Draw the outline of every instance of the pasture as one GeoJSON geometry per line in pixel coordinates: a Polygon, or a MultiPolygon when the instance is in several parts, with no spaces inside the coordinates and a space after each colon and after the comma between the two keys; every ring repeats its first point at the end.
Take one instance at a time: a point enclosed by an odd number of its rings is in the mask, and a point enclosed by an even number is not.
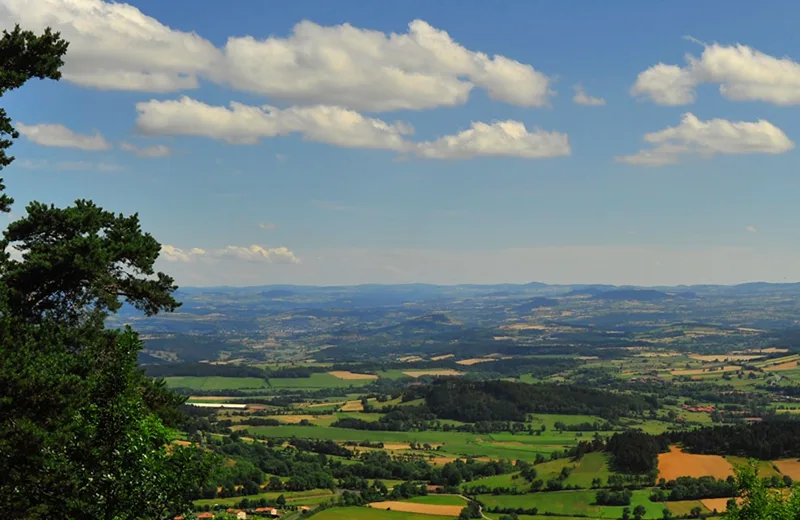
{"type": "MultiPolygon", "coordinates": [[[[537,507],[540,514],[548,514],[561,516],[578,515],[600,518],[618,519],[622,516],[623,506],[600,506],[595,504],[595,490],[581,490],[579,491],[564,491],[536,493],[521,495],[480,495],[478,499],[489,507],[530,508],[537,507]]],[[[653,519],[662,517],[663,505],[654,503],[649,500],[650,490],[638,490],[633,492],[630,508],[632,510],[640,504],[647,510],[644,518],[653,519]]]]}
{"type": "Polygon", "coordinates": [[[168,387],[173,388],[187,388],[197,390],[232,390],[261,389],[268,388],[267,380],[255,377],[233,377],[211,376],[205,377],[183,376],[176,376],[164,378],[168,387]]]}

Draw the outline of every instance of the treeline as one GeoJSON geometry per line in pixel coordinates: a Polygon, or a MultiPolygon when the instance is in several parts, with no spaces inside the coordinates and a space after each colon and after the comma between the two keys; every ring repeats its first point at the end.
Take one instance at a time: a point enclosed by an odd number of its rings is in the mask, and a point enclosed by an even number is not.
{"type": "Polygon", "coordinates": [[[286,366],[273,369],[264,368],[248,365],[220,364],[203,363],[181,363],[146,365],[143,368],[147,376],[154,378],[175,377],[253,377],[266,379],[273,378],[308,378],[315,373],[323,373],[329,371],[328,367],[310,366],[286,366]]]}
{"type": "Polygon", "coordinates": [[[756,424],[743,424],[706,427],[689,431],[673,432],[669,434],[673,442],[680,443],[693,453],[729,455],[735,455],[766,460],[772,460],[780,458],[800,457],[800,420],[789,418],[782,418],[778,416],[756,424]]]}
{"type": "Polygon", "coordinates": [[[606,449],[611,455],[611,464],[614,470],[620,473],[640,474],[657,472],[658,454],[669,449],[670,439],[662,435],[651,435],[638,431],[627,431],[620,433],[616,433],[606,441],[606,449]]]}
{"type": "Polygon", "coordinates": [[[710,475],[697,478],[691,477],[682,477],[666,482],[661,482],[660,487],[651,494],[650,500],[656,502],[690,500],[712,498],[727,498],[737,496],[738,488],[734,477],[730,477],[726,480],[714,478],[710,475]]]}
{"type": "Polygon", "coordinates": [[[437,417],[467,422],[488,421],[525,421],[528,413],[578,414],[598,415],[607,419],[615,419],[619,417],[640,414],[657,406],[643,397],[614,393],[571,385],[517,383],[505,381],[469,381],[450,379],[440,379],[425,387],[409,390],[413,397],[424,397],[428,407],[437,417]]]}
{"type": "Polygon", "coordinates": [[[541,430],[534,430],[532,426],[521,422],[501,421],[481,421],[459,425],[454,425],[443,423],[425,406],[405,407],[394,406],[383,408],[380,412],[385,414],[375,421],[369,421],[357,418],[341,418],[332,423],[331,427],[345,428],[372,431],[449,431],[484,434],[504,432],[517,433],[540,434],[541,430]]]}

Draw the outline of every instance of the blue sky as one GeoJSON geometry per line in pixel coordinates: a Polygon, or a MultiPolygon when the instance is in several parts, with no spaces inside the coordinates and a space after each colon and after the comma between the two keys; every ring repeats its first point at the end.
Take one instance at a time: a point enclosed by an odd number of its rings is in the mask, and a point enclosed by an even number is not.
{"type": "Polygon", "coordinates": [[[800,134],[800,37],[792,25],[800,11],[795,2],[775,1],[759,10],[744,2],[531,2],[423,1],[383,2],[142,1],[113,5],[96,0],[0,0],[0,28],[17,22],[36,31],[51,24],[72,42],[62,82],[32,82],[1,101],[24,134],[12,148],[18,162],[3,172],[18,215],[34,199],[62,205],[87,197],[112,210],[140,214],[144,227],[166,246],[159,265],[187,285],[294,283],[331,284],[382,282],[482,283],[531,281],[660,284],[800,280],[800,252],[795,225],[800,215],[796,140],[800,134]],[[576,84],[596,103],[575,103],[576,84]]]}

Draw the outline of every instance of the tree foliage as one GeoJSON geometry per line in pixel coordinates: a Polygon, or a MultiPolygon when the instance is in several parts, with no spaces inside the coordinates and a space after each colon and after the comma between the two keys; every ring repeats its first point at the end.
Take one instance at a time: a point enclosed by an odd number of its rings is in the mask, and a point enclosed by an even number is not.
{"type": "MultiPolygon", "coordinates": [[[[161,244],[140,229],[138,215],[126,217],[102,210],[89,201],[78,200],[72,207],[58,208],[33,201],[27,208],[27,216],[9,226],[0,244],[0,417],[0,508],[7,517],[33,519],[162,519],[187,510],[190,498],[209,475],[213,460],[197,448],[173,446],[171,429],[182,419],[176,408],[184,400],[168,390],[163,383],[150,380],[135,366],[142,344],[133,330],[106,330],[104,318],[120,309],[123,300],[149,315],[178,307],[172,295],[176,288],[170,277],[153,269],[161,244]],[[22,258],[12,258],[7,249],[14,246],[22,258]]],[[[68,44],[49,29],[39,36],[17,27],[0,38],[0,95],[20,87],[30,78],[57,79],[68,44]]],[[[14,160],[6,152],[18,135],[5,111],[0,110],[0,169],[14,160]]],[[[4,193],[0,198],[0,211],[8,212],[13,201],[4,193]]]]}
{"type": "Polygon", "coordinates": [[[764,480],[758,477],[756,460],[750,460],[748,465],[735,467],[736,481],[739,491],[740,501],[729,500],[727,510],[722,518],[726,520],[795,520],[800,517],[800,489],[795,486],[789,494],[785,494],[779,489],[769,489],[764,480]]]}

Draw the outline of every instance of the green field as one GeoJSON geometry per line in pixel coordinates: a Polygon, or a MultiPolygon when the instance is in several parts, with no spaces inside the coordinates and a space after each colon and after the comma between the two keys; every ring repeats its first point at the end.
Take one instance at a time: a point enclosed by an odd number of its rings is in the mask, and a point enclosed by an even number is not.
{"type": "Polygon", "coordinates": [[[322,489],[314,489],[316,490],[300,491],[268,492],[252,495],[223,498],[206,499],[202,499],[194,501],[195,506],[203,506],[207,505],[212,506],[216,504],[220,505],[231,506],[246,498],[250,500],[259,500],[262,498],[269,500],[273,500],[283,494],[288,503],[299,505],[312,505],[327,501],[332,498],[332,494],[330,490],[322,489]]]}
{"type": "MultiPolygon", "coordinates": [[[[782,473],[776,470],[771,461],[757,461],[757,466],[759,477],[768,477],[777,476],[782,477],[782,473]]],[[[734,456],[727,456],[725,457],[734,467],[739,466],[747,466],[749,462],[747,458],[734,456]]]]}
{"type": "Polygon", "coordinates": [[[309,378],[270,378],[269,385],[273,388],[280,389],[280,388],[303,389],[337,388],[358,387],[369,384],[372,380],[365,379],[357,380],[347,380],[336,377],[327,373],[313,373],[309,378]]]}
{"type": "MultiPolygon", "coordinates": [[[[479,495],[478,499],[488,507],[496,506],[518,508],[538,508],[539,513],[550,513],[558,515],[584,515],[596,518],[607,518],[616,519],[621,517],[623,506],[600,506],[594,505],[596,491],[592,490],[573,491],[546,492],[521,495],[479,495]]],[[[633,492],[630,508],[632,509],[641,504],[647,511],[645,518],[661,518],[664,507],[649,500],[650,491],[646,490],[638,490],[633,492]]]]}
{"type": "Polygon", "coordinates": [[[692,509],[699,506],[703,512],[706,513],[711,512],[702,503],[700,500],[686,500],[684,501],[677,501],[664,503],[671,512],[675,515],[689,515],[692,509]]]}
{"type": "Polygon", "coordinates": [[[465,500],[459,496],[455,495],[441,495],[432,494],[424,496],[419,496],[404,500],[402,502],[407,502],[427,504],[438,505],[466,505],[465,500]]]}
{"type": "Polygon", "coordinates": [[[546,455],[563,446],[577,444],[575,438],[564,434],[558,437],[512,436],[508,434],[483,435],[457,432],[430,431],[412,432],[375,431],[338,428],[322,426],[310,427],[288,425],[271,427],[267,426],[248,427],[248,432],[269,437],[291,437],[310,438],[341,441],[363,441],[405,443],[413,442],[435,444],[441,444],[443,448],[435,453],[442,455],[472,457],[488,457],[496,459],[533,461],[538,453],[546,455]],[[517,439],[513,445],[499,445],[494,442],[508,442],[507,439],[517,439]]]}
{"type": "Polygon", "coordinates": [[[319,512],[312,517],[316,520],[441,520],[446,517],[431,515],[383,510],[364,507],[338,507],[329,509],[319,512]]]}
{"type": "Polygon", "coordinates": [[[253,377],[221,377],[217,376],[201,377],[168,377],[164,378],[167,385],[171,388],[187,388],[199,390],[218,390],[241,389],[258,389],[267,388],[267,383],[264,379],[253,377]]]}

